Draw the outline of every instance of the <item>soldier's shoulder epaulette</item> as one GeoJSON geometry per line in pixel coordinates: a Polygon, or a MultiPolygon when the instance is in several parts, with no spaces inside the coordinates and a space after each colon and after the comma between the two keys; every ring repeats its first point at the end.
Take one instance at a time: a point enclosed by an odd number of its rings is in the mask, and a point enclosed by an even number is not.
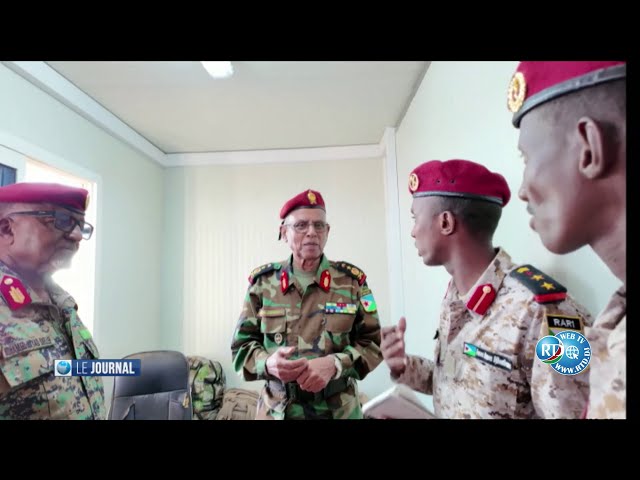
{"type": "Polygon", "coordinates": [[[366,276],[362,270],[355,266],[347,262],[341,261],[331,261],[330,263],[332,267],[341,272],[345,273],[358,281],[359,285],[362,286],[366,280],[366,276]]]}
{"type": "Polygon", "coordinates": [[[511,271],[509,275],[513,277],[533,292],[535,301],[542,304],[564,300],[567,296],[567,289],[553,278],[532,266],[527,264],[518,267],[511,271]]]}
{"type": "Polygon", "coordinates": [[[22,307],[31,303],[32,300],[26,288],[18,278],[5,274],[0,281],[0,293],[7,305],[12,311],[22,307]]]}
{"type": "Polygon", "coordinates": [[[265,264],[254,269],[250,274],[248,278],[250,284],[253,285],[260,276],[275,270],[279,270],[281,267],[281,263],[271,263],[265,264]]]}

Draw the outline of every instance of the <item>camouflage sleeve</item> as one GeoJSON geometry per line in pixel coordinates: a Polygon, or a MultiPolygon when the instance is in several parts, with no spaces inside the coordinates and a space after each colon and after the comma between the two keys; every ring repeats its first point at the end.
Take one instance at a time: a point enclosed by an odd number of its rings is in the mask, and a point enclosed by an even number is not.
{"type": "Polygon", "coordinates": [[[602,419],[627,419],[626,405],[626,317],[612,330],[600,327],[587,328],[585,332],[592,348],[591,370],[591,386],[587,418],[602,419]]]}
{"type": "Polygon", "coordinates": [[[527,331],[524,347],[520,356],[520,361],[531,389],[531,396],[537,415],[542,418],[580,418],[586,405],[589,391],[588,383],[589,379],[588,371],[575,375],[563,375],[553,370],[551,366],[543,363],[536,358],[535,349],[537,343],[540,338],[549,334],[546,314],[555,315],[580,316],[586,324],[591,324],[591,318],[587,311],[569,298],[558,304],[541,305],[532,300],[525,310],[533,316],[527,331]]]}
{"type": "Polygon", "coordinates": [[[380,364],[383,358],[380,348],[381,338],[381,330],[377,308],[370,305],[376,305],[372,295],[365,282],[358,292],[358,308],[353,326],[350,335],[350,344],[340,353],[335,354],[342,366],[341,377],[352,377],[359,380],[363,379],[380,364]],[[367,302],[366,298],[370,298],[373,304],[367,302]]]}
{"type": "Polygon", "coordinates": [[[248,288],[245,298],[242,311],[238,320],[232,341],[231,347],[233,368],[245,381],[262,380],[267,378],[265,370],[266,360],[270,354],[264,347],[263,342],[264,337],[260,330],[260,325],[257,313],[260,310],[262,302],[260,296],[255,292],[255,285],[248,288]]]}
{"type": "Polygon", "coordinates": [[[396,383],[404,384],[416,391],[429,395],[433,395],[433,376],[434,362],[419,356],[412,355],[408,355],[405,371],[397,377],[391,375],[391,379],[396,383]]]}

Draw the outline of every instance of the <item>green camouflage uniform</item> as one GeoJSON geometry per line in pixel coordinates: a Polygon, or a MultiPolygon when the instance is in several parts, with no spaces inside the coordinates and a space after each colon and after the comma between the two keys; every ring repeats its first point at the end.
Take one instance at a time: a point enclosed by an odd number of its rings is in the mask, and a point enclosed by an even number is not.
{"type": "Polygon", "coordinates": [[[25,305],[11,310],[5,297],[0,294],[0,371],[12,389],[0,395],[0,419],[105,419],[104,389],[101,377],[54,377],[54,359],[89,359],[98,358],[98,352],[90,333],[78,317],[76,302],[71,296],[50,279],[46,287],[54,303],[42,299],[21,280],[16,273],[0,261],[0,281],[14,283],[20,282],[31,298],[31,302],[22,300],[25,305]]]}
{"type": "Polygon", "coordinates": [[[280,263],[268,264],[253,271],[241,314],[233,337],[232,352],[234,369],[247,381],[267,380],[259,398],[256,418],[279,419],[354,419],[363,418],[356,381],[361,380],[381,362],[379,319],[375,302],[361,270],[345,262],[331,262],[323,255],[313,283],[304,291],[292,271],[292,257],[280,263]],[[295,381],[285,385],[274,377],[265,373],[265,360],[279,348],[292,345],[297,349],[290,359],[303,358],[311,359],[333,354],[339,361],[342,368],[339,378],[330,380],[326,388],[315,394],[302,391],[295,381]],[[324,281],[328,292],[322,289],[324,281]],[[283,275],[289,280],[283,283],[283,275]]]}

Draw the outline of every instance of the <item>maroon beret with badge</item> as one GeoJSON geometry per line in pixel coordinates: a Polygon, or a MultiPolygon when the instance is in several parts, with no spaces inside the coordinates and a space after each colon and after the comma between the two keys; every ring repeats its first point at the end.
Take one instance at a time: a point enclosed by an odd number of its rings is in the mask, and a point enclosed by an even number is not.
{"type": "Polygon", "coordinates": [[[23,182],[0,187],[0,203],[48,203],[57,205],[74,211],[78,213],[84,213],[88,205],[89,199],[88,191],[82,188],[78,188],[54,183],[39,183],[23,182]]]}
{"type": "Polygon", "coordinates": [[[445,161],[434,160],[423,163],[414,169],[409,176],[409,190],[414,198],[429,196],[445,196],[467,198],[487,201],[498,204],[502,207],[506,206],[510,199],[511,194],[507,183],[502,175],[492,172],[482,165],[467,160],[453,159],[445,161]]]}
{"type": "Polygon", "coordinates": [[[317,191],[309,189],[293,197],[285,203],[280,212],[280,218],[284,220],[291,211],[301,208],[319,208],[326,211],[325,204],[321,194],[317,191]]]}
{"type": "Polygon", "coordinates": [[[522,61],[518,66],[510,82],[507,101],[509,110],[514,113],[512,121],[514,126],[518,128],[522,117],[532,109],[550,100],[575,91],[609,81],[626,78],[626,62],[618,61],[522,61]]]}

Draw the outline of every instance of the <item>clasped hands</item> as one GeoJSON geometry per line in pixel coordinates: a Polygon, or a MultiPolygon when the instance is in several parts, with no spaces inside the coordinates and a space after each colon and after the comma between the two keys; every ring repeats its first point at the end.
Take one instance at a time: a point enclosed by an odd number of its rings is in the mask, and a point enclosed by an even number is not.
{"type": "Polygon", "coordinates": [[[299,384],[302,390],[315,393],[325,388],[328,383],[336,373],[336,367],[334,361],[334,357],[331,355],[310,359],[302,358],[291,360],[288,358],[295,352],[295,347],[280,347],[276,352],[267,358],[266,363],[266,367],[268,374],[276,377],[284,383],[295,381],[299,384]]]}

